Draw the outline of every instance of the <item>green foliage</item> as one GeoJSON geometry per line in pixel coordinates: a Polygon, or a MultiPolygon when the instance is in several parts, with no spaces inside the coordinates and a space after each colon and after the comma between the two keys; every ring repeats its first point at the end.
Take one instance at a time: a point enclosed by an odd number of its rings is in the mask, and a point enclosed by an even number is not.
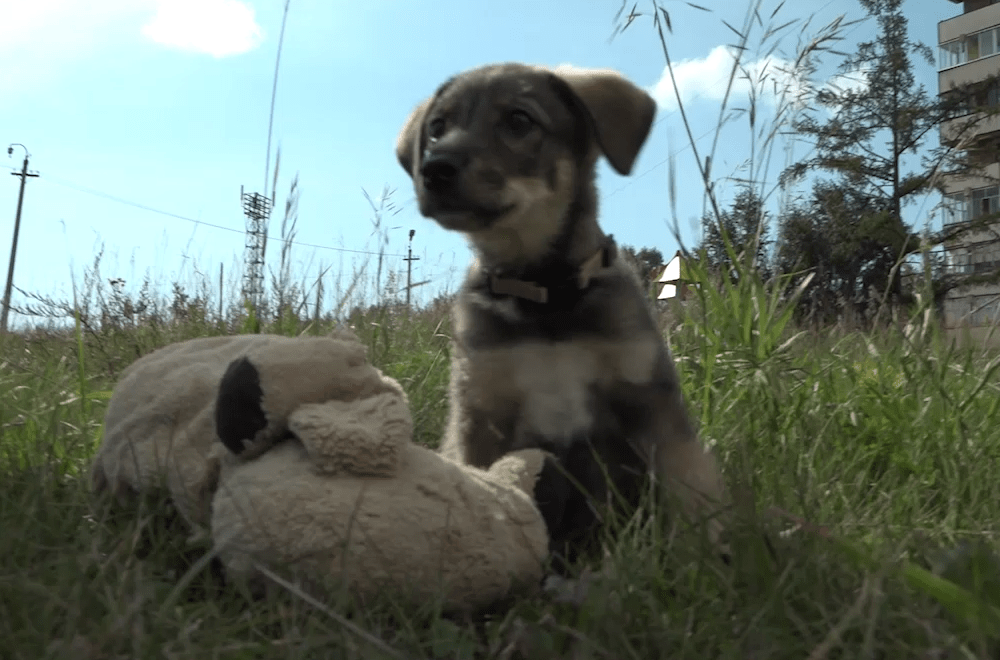
{"type": "MultiPolygon", "coordinates": [[[[869,322],[883,302],[910,304],[913,295],[902,287],[902,271],[896,264],[922,249],[918,231],[903,220],[902,207],[937,191],[944,174],[974,173],[980,169],[960,150],[929,145],[944,121],[955,118],[955,98],[931,95],[915,80],[914,69],[916,63],[935,64],[929,47],[910,38],[902,0],[861,0],[861,4],[877,26],[875,38],[859,43],[856,52],[843,55],[838,79],[816,90],[814,108],[795,121],[795,131],[815,147],[813,156],[790,166],[783,175],[788,182],[817,171],[831,177],[815,184],[810,200],[784,211],[779,224],[779,264],[788,272],[804,267],[815,273],[814,290],[802,300],[813,319],[828,322],[844,312],[855,322],[869,322]]],[[[942,244],[944,236],[931,237],[931,244],[942,244]]],[[[946,288],[938,287],[941,296],[946,288]]]]}
{"type": "MultiPolygon", "coordinates": [[[[580,606],[539,596],[518,601],[479,625],[441,618],[433,606],[405,610],[388,598],[360,604],[346,597],[315,602],[292,586],[256,602],[214,576],[204,543],[193,543],[169,504],[155,497],[116,505],[88,494],[87,466],[98,439],[105,398],[121,368],[156,346],[218,328],[197,319],[153,333],[142,327],[98,333],[40,334],[4,339],[0,365],[0,627],[11,657],[152,657],[164,653],[191,657],[430,657],[498,657],[507,648],[530,659],[588,653],[596,657],[715,657],[802,657],[829,646],[847,657],[916,657],[931,649],[950,657],[982,657],[997,641],[994,617],[996,574],[988,557],[995,547],[1000,489],[990,470],[1000,459],[1000,360],[946,346],[931,326],[912,334],[836,335],[800,331],[791,315],[797,301],[782,294],[792,286],[780,277],[769,280],[736,259],[734,277],[721,277],[695,261],[687,268],[695,290],[669,340],[702,435],[718,453],[735,501],[734,563],[726,567],[707,552],[700,537],[658,526],[656,516],[623,520],[622,537],[608,548],[608,577],[595,581],[580,606]],[[343,616],[389,649],[360,637],[343,616]],[[957,541],[981,538],[978,555],[957,541]],[[88,391],[88,408],[76,403],[88,391]]],[[[400,380],[410,397],[418,442],[434,446],[444,426],[448,372],[448,315],[438,307],[409,313],[388,303],[352,315],[351,322],[378,367],[400,380]]],[[[263,324],[262,331],[295,335],[314,330],[313,320],[286,316],[263,324]]]]}
{"type": "Polygon", "coordinates": [[[815,276],[801,299],[800,318],[822,326],[834,323],[843,315],[852,318],[851,328],[866,324],[873,318],[894,267],[908,237],[891,215],[868,196],[849,185],[818,181],[814,185],[810,202],[790,207],[781,218],[776,263],[779,272],[794,274],[792,281],[800,281],[806,273],[815,276]]]}
{"type": "Polygon", "coordinates": [[[875,202],[901,223],[901,206],[908,197],[928,192],[937,162],[928,163],[910,174],[904,172],[903,158],[909,154],[916,155],[930,134],[947,117],[941,111],[941,104],[915,81],[912,57],[917,56],[933,66],[933,57],[927,46],[909,39],[908,22],[902,10],[902,0],[860,0],[878,27],[876,38],[859,43],[857,52],[845,56],[840,67],[841,77],[832,84],[819,89],[816,94],[817,112],[804,114],[794,128],[815,143],[816,155],[793,166],[787,175],[798,176],[815,169],[839,175],[847,184],[875,202]]]}
{"type": "MultiPolygon", "coordinates": [[[[651,502],[625,522],[585,595],[574,604],[539,595],[512,602],[478,621],[442,618],[434,603],[406,609],[387,596],[361,602],[342,594],[321,601],[286,580],[258,601],[214,575],[205,542],[193,541],[169,503],[156,496],[116,502],[91,495],[86,471],[100,436],[106,397],[127,365],[160,346],[192,337],[242,332],[321,334],[347,322],[366,345],[373,363],[401,382],[408,394],[418,442],[434,447],[444,427],[449,363],[449,319],[442,299],[424,309],[407,310],[386,294],[343,317],[364,281],[367,263],[352,274],[332,313],[304,315],[304,286],[286,287],[282,304],[266,299],[259,309],[213,299],[205,282],[175,287],[170,301],[155,300],[146,283],[131,297],[118,279],[107,294],[97,257],[72,305],[39,299],[38,310],[73,319],[73,331],[54,328],[0,338],[0,627],[4,657],[20,658],[508,658],[987,658],[997,652],[1000,570],[996,557],[1000,484],[991,470],[1000,460],[1000,358],[985,350],[955,348],[944,341],[930,314],[913,314],[909,330],[842,334],[799,325],[793,311],[825,288],[794,272],[769,278],[749,260],[739,233],[726,231],[713,253],[727,268],[689,259],[686,270],[694,292],[667,333],[687,399],[706,442],[715,447],[733,498],[732,565],[721,564],[698,535],[664,521],[651,502]]],[[[848,222],[853,199],[831,190],[819,226],[802,219],[800,244],[817,278],[842,271],[878,285],[864,261],[851,265],[849,237],[874,235],[886,251],[896,238],[893,214],[863,213],[863,227],[848,222]],[[832,236],[849,247],[823,248],[832,236]]],[[[663,257],[653,250],[631,251],[651,277],[662,267],[663,257]]],[[[765,15],[759,2],[749,8],[747,25],[765,15]]],[[[373,274],[380,295],[385,281],[380,258],[373,274]]]]}
{"type": "Polygon", "coordinates": [[[718,218],[710,214],[703,216],[702,221],[703,238],[697,250],[702,256],[706,264],[714,271],[727,271],[731,277],[738,275],[739,269],[734,267],[731,252],[744,263],[749,263],[766,278],[770,270],[768,254],[769,250],[770,215],[766,209],[765,201],[753,186],[741,185],[731,207],[721,212],[718,218]]]}
{"type": "Polygon", "coordinates": [[[665,261],[662,252],[656,248],[644,247],[638,250],[628,245],[621,245],[618,249],[621,254],[634,265],[641,280],[651,292],[664,271],[665,261]]]}
{"type": "Polygon", "coordinates": [[[246,312],[246,316],[242,320],[240,327],[241,331],[240,334],[259,334],[261,329],[260,322],[252,302],[246,299],[243,304],[246,312]]]}

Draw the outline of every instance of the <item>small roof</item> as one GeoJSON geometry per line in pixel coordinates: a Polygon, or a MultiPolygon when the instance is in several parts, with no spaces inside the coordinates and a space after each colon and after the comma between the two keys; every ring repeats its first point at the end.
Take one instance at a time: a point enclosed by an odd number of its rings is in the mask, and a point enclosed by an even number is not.
{"type": "Polygon", "coordinates": [[[682,259],[681,252],[678,250],[674,257],[668,262],[660,279],[659,280],[660,283],[675,282],[681,279],[682,259]]]}
{"type": "Polygon", "coordinates": [[[674,284],[665,284],[663,288],[657,298],[658,300],[662,300],[677,297],[677,286],[674,284]]]}

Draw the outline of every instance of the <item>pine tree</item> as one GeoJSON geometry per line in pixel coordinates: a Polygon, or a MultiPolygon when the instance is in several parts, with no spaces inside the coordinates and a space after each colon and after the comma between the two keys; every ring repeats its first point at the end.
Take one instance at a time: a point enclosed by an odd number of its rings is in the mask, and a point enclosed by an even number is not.
{"type": "MultiPolygon", "coordinates": [[[[815,156],[792,166],[783,174],[788,179],[798,179],[814,171],[832,175],[831,186],[851,192],[865,215],[856,219],[851,232],[830,234],[820,230],[829,240],[850,239],[856,248],[866,250],[858,256],[868,282],[885,282],[896,300],[905,298],[895,261],[920,250],[920,239],[902,216],[903,206],[934,191],[944,173],[962,171],[972,167],[959,152],[926,146],[942,122],[956,115],[956,98],[930,96],[923,85],[917,83],[914,74],[914,59],[934,65],[933,53],[926,45],[910,40],[901,0],[859,0],[879,28],[874,39],[860,43],[856,53],[846,56],[840,67],[839,85],[829,85],[816,91],[814,110],[796,123],[795,129],[815,143],[815,156]]],[[[793,240],[792,226],[783,227],[781,241],[793,240]]],[[[801,230],[802,216],[794,220],[801,230]]],[[[821,214],[815,221],[826,221],[821,214]]],[[[862,286],[860,280],[851,287],[862,286]]]]}
{"type": "Polygon", "coordinates": [[[753,187],[748,185],[740,188],[730,208],[720,212],[718,220],[712,215],[702,217],[703,237],[698,249],[709,267],[716,272],[728,271],[732,277],[736,272],[732,267],[732,260],[723,236],[727,237],[731,248],[737,258],[742,258],[744,263],[756,269],[766,278],[769,272],[768,261],[770,215],[765,208],[765,202],[753,187]]]}
{"type": "Polygon", "coordinates": [[[626,259],[633,264],[645,288],[649,291],[653,291],[653,286],[661,276],[665,267],[665,263],[663,255],[659,249],[646,247],[637,250],[633,247],[628,245],[620,245],[618,249],[626,259]]]}
{"type": "Polygon", "coordinates": [[[816,324],[832,323],[842,316],[848,317],[853,325],[872,318],[877,300],[885,289],[896,258],[897,242],[896,222],[890,214],[872,205],[877,201],[852,186],[818,180],[814,185],[809,201],[786,210],[779,222],[779,241],[775,257],[776,267],[783,273],[803,273],[794,284],[809,271],[815,275],[800,300],[800,311],[816,324]]]}

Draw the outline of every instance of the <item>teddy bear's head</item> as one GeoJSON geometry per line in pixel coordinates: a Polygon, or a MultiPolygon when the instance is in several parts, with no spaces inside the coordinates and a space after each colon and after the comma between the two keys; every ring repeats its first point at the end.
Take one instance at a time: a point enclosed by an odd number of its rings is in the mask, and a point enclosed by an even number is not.
{"type": "MultiPolygon", "coordinates": [[[[367,362],[364,346],[346,332],[330,337],[303,337],[292,340],[265,342],[253,347],[244,355],[230,362],[219,382],[215,400],[214,417],[218,438],[234,454],[249,461],[295,433],[292,422],[293,413],[313,425],[318,419],[333,420],[318,423],[332,423],[359,441],[372,434],[380,438],[409,438],[411,429],[406,395],[398,383],[367,362]],[[328,405],[331,409],[310,416],[304,412],[310,405],[328,405]],[[398,424],[391,430],[377,428],[384,418],[398,424]]],[[[352,440],[338,437],[337,453],[352,440]]]]}
{"type": "MultiPolygon", "coordinates": [[[[344,475],[390,478],[396,476],[401,454],[412,441],[412,424],[406,398],[398,384],[375,369],[362,373],[366,366],[353,364],[331,365],[305,364],[284,346],[281,351],[259,352],[232,361],[220,381],[215,406],[216,433],[223,444],[243,462],[254,459],[278,441],[293,437],[305,447],[314,473],[331,476],[344,475]],[[362,385],[351,395],[346,395],[343,388],[327,384],[322,374],[337,382],[347,380],[362,385]],[[302,370],[311,370],[308,383],[294,375],[302,370]],[[350,369],[358,375],[347,379],[350,369]]],[[[599,457],[601,453],[591,442],[579,441],[559,450],[558,454],[538,448],[518,450],[501,457],[486,472],[486,479],[500,486],[517,489],[530,497],[547,531],[552,569],[562,572],[596,541],[601,499],[605,499],[607,472],[599,457]]],[[[304,345],[296,351],[316,351],[304,345]]],[[[467,468],[481,476],[484,472],[467,468]]]]}

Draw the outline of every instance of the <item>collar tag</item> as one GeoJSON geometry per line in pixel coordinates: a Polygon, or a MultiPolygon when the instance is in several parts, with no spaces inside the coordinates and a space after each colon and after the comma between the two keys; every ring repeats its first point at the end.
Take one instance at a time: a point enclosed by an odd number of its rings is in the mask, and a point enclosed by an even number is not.
{"type": "MultiPolygon", "coordinates": [[[[546,304],[549,300],[549,289],[536,283],[512,278],[501,277],[493,274],[488,274],[488,280],[489,290],[496,295],[514,296],[541,304],[546,304]]],[[[584,262],[579,268],[574,278],[576,284],[579,290],[583,290],[589,287],[592,279],[603,269],[610,267],[614,255],[612,239],[609,235],[609,244],[601,248],[584,262]]]]}
{"type": "Polygon", "coordinates": [[[577,275],[577,283],[579,289],[586,289],[589,285],[592,278],[601,270],[606,267],[606,262],[611,261],[608,257],[608,249],[602,248],[583,263],[580,268],[577,275]]]}
{"type": "Polygon", "coordinates": [[[491,275],[489,279],[490,290],[497,295],[506,295],[518,297],[533,301],[537,303],[544,304],[548,302],[548,289],[531,282],[491,275]]]}

